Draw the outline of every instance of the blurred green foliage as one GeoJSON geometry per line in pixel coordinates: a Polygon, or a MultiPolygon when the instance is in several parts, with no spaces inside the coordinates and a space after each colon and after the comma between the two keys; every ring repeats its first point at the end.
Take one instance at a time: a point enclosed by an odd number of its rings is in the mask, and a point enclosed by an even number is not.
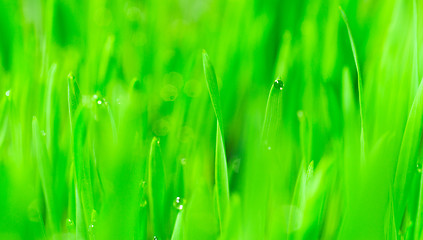
{"type": "Polygon", "coordinates": [[[111,0],[0,0],[0,239],[343,239],[422,239],[423,196],[422,159],[423,86],[421,82],[423,62],[423,35],[420,30],[423,25],[423,2],[419,0],[278,0],[162,0],[115,1],[111,0]],[[343,20],[341,6],[348,20],[343,20]]]}

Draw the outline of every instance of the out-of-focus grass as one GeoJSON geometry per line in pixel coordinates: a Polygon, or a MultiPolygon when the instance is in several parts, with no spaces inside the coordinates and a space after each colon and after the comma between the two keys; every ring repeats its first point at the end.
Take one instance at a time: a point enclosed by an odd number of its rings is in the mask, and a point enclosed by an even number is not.
{"type": "Polygon", "coordinates": [[[0,239],[325,239],[420,239],[422,235],[422,92],[423,36],[420,30],[423,23],[423,3],[418,0],[358,0],[312,1],[206,0],[150,1],[0,0],[0,239]]]}

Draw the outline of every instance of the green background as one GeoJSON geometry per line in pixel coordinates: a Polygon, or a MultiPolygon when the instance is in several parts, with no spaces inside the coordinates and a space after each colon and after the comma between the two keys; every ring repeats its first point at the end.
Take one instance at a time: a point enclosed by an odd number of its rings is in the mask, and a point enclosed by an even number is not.
{"type": "Polygon", "coordinates": [[[421,82],[423,35],[423,3],[419,0],[300,0],[202,0],[119,1],[107,0],[0,0],[0,239],[155,239],[261,239],[421,239],[423,230],[422,147],[423,86],[421,82]],[[350,29],[342,17],[340,7],[345,10],[350,29]],[[209,57],[201,57],[204,48],[209,57]]]}

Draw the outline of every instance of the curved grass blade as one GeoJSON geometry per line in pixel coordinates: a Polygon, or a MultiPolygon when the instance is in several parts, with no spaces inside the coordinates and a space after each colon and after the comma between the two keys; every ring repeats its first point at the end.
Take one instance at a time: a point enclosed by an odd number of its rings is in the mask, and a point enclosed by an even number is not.
{"type": "Polygon", "coordinates": [[[395,212],[396,226],[400,227],[405,211],[407,198],[409,194],[413,179],[418,170],[416,170],[418,149],[421,139],[423,108],[423,82],[421,82],[411,108],[409,114],[404,132],[399,154],[398,159],[393,188],[393,195],[395,203],[395,212]]]}
{"type": "Polygon", "coordinates": [[[32,141],[38,168],[40,178],[47,210],[47,221],[50,226],[53,233],[59,230],[56,214],[56,210],[54,206],[53,192],[52,190],[53,182],[51,164],[48,157],[45,144],[42,139],[40,130],[37,118],[34,115],[32,122],[32,141]]]}
{"type": "Polygon", "coordinates": [[[203,49],[203,65],[205,77],[210,96],[216,116],[217,120],[216,146],[215,161],[215,186],[217,195],[216,197],[218,214],[220,227],[220,231],[222,232],[222,228],[225,217],[226,212],[229,204],[229,186],[228,181],[227,162],[224,144],[224,135],[222,130],[223,124],[222,114],[221,109],[220,96],[215,73],[213,65],[212,65],[206,52],[203,49]]]}
{"type": "Polygon", "coordinates": [[[150,214],[153,225],[153,230],[154,236],[160,239],[165,239],[165,214],[164,210],[165,206],[165,192],[166,188],[165,179],[165,170],[160,148],[159,141],[158,137],[153,137],[150,148],[149,164],[148,169],[149,198],[150,214]]]}
{"type": "Polygon", "coordinates": [[[275,127],[277,128],[281,119],[282,111],[282,91],[284,87],[284,83],[279,76],[274,82],[271,87],[268,97],[265,113],[265,115],[262,133],[261,140],[264,144],[269,144],[269,141],[272,136],[271,133],[275,133],[275,127]]]}
{"type": "Polygon", "coordinates": [[[348,19],[345,13],[341,7],[339,5],[339,9],[347,28],[351,46],[353,54],[357,72],[358,80],[358,84],[359,106],[360,113],[361,127],[361,133],[360,137],[361,149],[361,159],[363,163],[365,159],[365,128],[364,124],[363,107],[363,85],[361,73],[359,64],[355,45],[351,30],[349,24],[348,19]]]}

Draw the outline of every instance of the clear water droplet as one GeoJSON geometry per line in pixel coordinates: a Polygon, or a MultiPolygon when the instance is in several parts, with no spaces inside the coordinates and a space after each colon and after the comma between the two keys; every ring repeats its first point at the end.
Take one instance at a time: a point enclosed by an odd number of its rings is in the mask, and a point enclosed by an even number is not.
{"type": "Polygon", "coordinates": [[[120,105],[121,103],[120,99],[118,97],[116,100],[116,104],[120,105]]]}
{"type": "Polygon", "coordinates": [[[46,136],[46,132],[43,130],[40,131],[42,136],[46,136]]]}
{"type": "Polygon", "coordinates": [[[186,158],[181,158],[181,160],[180,160],[182,165],[185,165],[186,163],[186,158]]]}
{"type": "Polygon", "coordinates": [[[66,226],[68,229],[69,230],[73,229],[74,227],[74,221],[73,220],[69,218],[69,219],[66,220],[66,226]]]}
{"type": "Polygon", "coordinates": [[[416,165],[417,169],[417,171],[420,173],[422,173],[422,164],[421,163],[417,163],[417,167],[416,165]]]}
{"type": "Polygon", "coordinates": [[[92,98],[94,99],[92,100],[96,100],[95,101],[99,98],[97,94],[94,94],[92,98]]]}
{"type": "Polygon", "coordinates": [[[95,228],[94,224],[90,224],[88,227],[88,232],[92,234],[94,232],[95,228]]]}
{"type": "Polygon", "coordinates": [[[5,93],[5,94],[8,98],[10,95],[11,90],[7,90],[5,93]]]}
{"type": "Polygon", "coordinates": [[[99,100],[98,99],[97,104],[101,105],[103,103],[101,102],[103,101],[99,100]]]}
{"type": "Polygon", "coordinates": [[[266,148],[270,151],[271,150],[271,146],[269,146],[266,148]]]}
{"type": "Polygon", "coordinates": [[[180,197],[176,197],[175,201],[174,201],[173,205],[176,209],[181,210],[183,209],[183,205],[185,204],[185,199],[184,199],[180,197]]]}
{"type": "Polygon", "coordinates": [[[158,238],[159,237],[155,236],[154,235],[153,240],[158,240],[158,238]]]}
{"type": "Polygon", "coordinates": [[[284,82],[281,80],[279,79],[281,78],[277,78],[274,83],[274,87],[279,89],[282,90],[284,86],[284,82]]]}

